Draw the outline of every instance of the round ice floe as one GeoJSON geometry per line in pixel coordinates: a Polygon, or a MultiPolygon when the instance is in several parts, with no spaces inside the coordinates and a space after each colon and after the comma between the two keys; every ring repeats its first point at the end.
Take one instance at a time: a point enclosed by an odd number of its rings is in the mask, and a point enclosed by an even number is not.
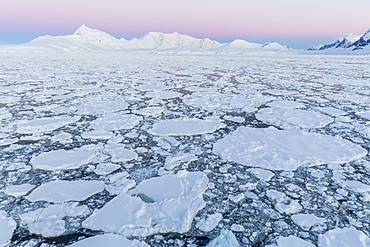
{"type": "Polygon", "coordinates": [[[33,157],[30,162],[34,169],[54,170],[67,169],[75,169],[90,162],[95,155],[93,153],[79,149],[75,149],[71,150],[58,150],[42,153],[37,156],[33,157]]]}
{"type": "Polygon", "coordinates": [[[203,173],[199,172],[188,172],[182,171],[175,175],[167,175],[160,177],[145,180],[137,186],[135,190],[129,192],[132,196],[125,193],[119,195],[109,202],[101,209],[96,211],[87,219],[83,222],[83,226],[90,229],[123,234],[127,236],[146,236],[158,233],[175,232],[183,233],[189,230],[194,217],[205,205],[202,195],[207,188],[208,180],[207,176],[203,173]]]}
{"type": "Polygon", "coordinates": [[[287,237],[279,237],[277,241],[277,246],[280,247],[291,247],[295,246],[300,247],[316,247],[313,244],[304,240],[294,236],[291,236],[287,237]]]}
{"type": "Polygon", "coordinates": [[[71,245],[68,246],[71,247],[149,247],[149,245],[142,241],[134,240],[129,240],[125,237],[120,235],[112,234],[105,234],[103,235],[99,235],[88,238],[86,238],[71,245]]]}
{"type": "Polygon", "coordinates": [[[343,139],[336,137],[316,134],[295,130],[278,130],[272,127],[261,129],[245,127],[240,127],[236,131],[215,143],[213,147],[213,152],[220,155],[224,159],[239,163],[248,166],[258,167],[275,170],[295,170],[298,166],[305,165],[318,165],[328,163],[343,163],[358,159],[366,155],[367,151],[361,147],[343,139]]]}
{"type": "Polygon", "coordinates": [[[5,212],[1,211],[0,212],[0,246],[7,246],[8,242],[9,243],[15,229],[16,229],[17,225],[15,221],[12,218],[8,217],[7,216],[5,212]]]}
{"type": "Polygon", "coordinates": [[[340,228],[332,230],[331,230],[322,235],[319,236],[318,243],[319,241],[318,246],[321,247],[336,247],[340,246],[347,247],[366,247],[370,246],[370,238],[367,236],[361,231],[357,230],[353,228],[346,228],[338,229],[340,228]]]}
{"type": "Polygon", "coordinates": [[[104,182],[100,181],[71,181],[57,180],[42,185],[36,188],[30,195],[26,197],[29,201],[45,201],[57,203],[71,201],[80,201],[84,200],[97,193],[103,191],[104,187],[104,182]]]}
{"type": "Polygon", "coordinates": [[[131,129],[137,125],[143,118],[140,116],[125,114],[113,113],[109,113],[94,121],[92,124],[93,127],[98,130],[112,130],[131,129]]]}
{"type": "Polygon", "coordinates": [[[284,108],[272,109],[274,108],[263,108],[256,114],[256,118],[261,121],[271,124],[273,124],[286,129],[291,128],[316,128],[323,127],[330,123],[334,121],[334,119],[330,117],[314,111],[298,109],[284,108]]]}
{"type": "Polygon", "coordinates": [[[41,133],[55,130],[66,125],[73,123],[79,120],[81,118],[79,117],[54,117],[52,118],[45,118],[35,119],[27,121],[26,120],[22,120],[17,123],[17,128],[16,132],[19,133],[25,134],[32,133],[41,133]]]}
{"type": "Polygon", "coordinates": [[[196,135],[215,132],[217,130],[225,126],[221,123],[219,122],[221,121],[213,120],[189,119],[173,119],[171,120],[166,120],[155,123],[150,131],[151,134],[163,136],[169,136],[192,135],[196,135]]]}
{"type": "Polygon", "coordinates": [[[4,193],[11,196],[18,197],[22,196],[26,194],[32,189],[36,186],[35,185],[27,184],[23,184],[19,185],[12,185],[5,188],[4,193]]]}

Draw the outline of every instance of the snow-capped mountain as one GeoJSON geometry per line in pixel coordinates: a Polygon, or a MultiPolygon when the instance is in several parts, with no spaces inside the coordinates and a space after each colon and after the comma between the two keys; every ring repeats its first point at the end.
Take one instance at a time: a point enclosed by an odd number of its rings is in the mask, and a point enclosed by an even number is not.
{"type": "Polygon", "coordinates": [[[357,53],[370,53],[370,29],[362,35],[358,35],[350,34],[347,36],[336,41],[326,44],[322,44],[308,49],[308,50],[315,51],[335,52],[336,53],[346,53],[350,52],[357,51],[357,53]]]}
{"type": "Polygon", "coordinates": [[[56,36],[51,36],[47,35],[39,37],[25,44],[19,45],[6,45],[0,46],[0,51],[19,52],[111,52],[133,52],[137,51],[156,52],[201,52],[224,53],[241,53],[254,51],[281,52],[291,51],[292,49],[276,43],[257,44],[238,39],[230,43],[222,43],[206,38],[195,38],[188,35],[176,33],[170,33],[150,32],[142,37],[129,40],[123,38],[118,39],[100,30],[90,28],[85,25],[83,25],[70,35],[56,36]]]}

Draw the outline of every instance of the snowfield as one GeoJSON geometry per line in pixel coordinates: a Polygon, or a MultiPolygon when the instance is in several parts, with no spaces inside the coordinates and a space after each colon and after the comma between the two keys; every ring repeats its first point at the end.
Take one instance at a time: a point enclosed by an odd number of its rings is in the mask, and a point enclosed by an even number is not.
{"type": "MultiPolygon", "coordinates": [[[[228,55],[191,55],[88,53],[1,53],[0,65],[0,247],[49,247],[196,246],[221,247],[252,246],[287,247],[294,246],[366,247],[370,245],[370,79],[370,56],[299,55],[291,53],[228,55]]],[[[243,41],[237,41],[227,47],[207,41],[191,40],[191,44],[232,51],[236,47],[247,48],[254,45],[243,41]]],[[[119,50],[123,42],[98,32],[98,36],[119,50]]],[[[146,39],[155,37],[152,46],[169,37],[152,32],[146,39]]],[[[149,42],[137,39],[135,45],[142,46],[149,42]]],[[[178,45],[165,41],[161,47],[178,45]]],[[[276,48],[277,44],[267,44],[276,48]]]]}

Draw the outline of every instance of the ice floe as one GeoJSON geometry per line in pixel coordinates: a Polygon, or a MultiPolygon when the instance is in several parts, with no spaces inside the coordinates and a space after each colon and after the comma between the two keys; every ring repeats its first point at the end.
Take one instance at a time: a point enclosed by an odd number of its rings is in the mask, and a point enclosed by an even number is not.
{"type": "Polygon", "coordinates": [[[239,247],[241,246],[237,240],[235,236],[231,231],[227,230],[222,230],[219,236],[206,245],[206,247],[239,247]]]}
{"type": "Polygon", "coordinates": [[[246,127],[239,127],[236,131],[215,143],[213,147],[213,152],[220,155],[224,159],[239,163],[248,166],[258,167],[275,170],[293,170],[302,165],[318,165],[328,163],[343,163],[360,158],[366,155],[367,151],[361,147],[341,138],[325,135],[309,133],[297,130],[278,130],[272,127],[262,129],[246,127]]]}
{"type": "Polygon", "coordinates": [[[183,233],[189,230],[194,217],[198,211],[206,205],[201,196],[207,188],[208,178],[204,173],[196,172],[187,172],[183,171],[173,175],[167,175],[160,177],[151,178],[142,182],[133,190],[129,191],[131,195],[124,193],[119,195],[109,202],[101,209],[96,211],[87,219],[83,223],[83,227],[95,230],[102,230],[106,232],[119,233],[128,236],[146,236],[158,233],[174,232],[183,233]]]}
{"type": "Polygon", "coordinates": [[[211,120],[189,119],[174,119],[170,120],[166,120],[155,123],[150,131],[150,133],[154,135],[167,136],[193,135],[197,135],[214,132],[219,129],[225,126],[225,125],[216,120],[211,120]]]}
{"type": "Polygon", "coordinates": [[[32,233],[41,235],[45,237],[56,237],[62,235],[67,231],[66,227],[66,217],[82,217],[87,215],[90,211],[86,205],[82,206],[78,206],[78,203],[74,203],[70,202],[70,203],[59,204],[55,205],[51,205],[45,208],[40,208],[20,215],[21,223],[22,225],[27,227],[30,231],[32,233]]]}
{"type": "Polygon", "coordinates": [[[311,243],[300,238],[294,236],[290,236],[288,237],[279,237],[277,241],[277,246],[280,247],[291,247],[295,246],[304,247],[312,247],[316,246],[311,243]]]}
{"type": "Polygon", "coordinates": [[[44,118],[29,120],[21,120],[17,122],[17,132],[23,134],[40,133],[47,132],[55,130],[64,126],[75,122],[79,120],[81,118],[79,117],[66,117],[61,116],[61,117],[44,118]]]}
{"type": "Polygon", "coordinates": [[[130,240],[125,237],[121,235],[113,234],[107,233],[109,234],[98,235],[91,237],[87,238],[67,246],[72,247],[149,247],[149,245],[142,241],[134,240],[130,240]]]}
{"type": "Polygon", "coordinates": [[[3,247],[8,246],[8,244],[9,244],[14,231],[16,229],[17,225],[17,224],[13,218],[7,216],[5,212],[1,211],[0,212],[0,246],[3,247]]]}
{"type": "Polygon", "coordinates": [[[134,115],[117,113],[107,113],[101,117],[96,120],[92,122],[92,127],[98,130],[105,130],[109,131],[126,129],[130,129],[136,126],[143,119],[141,118],[143,117],[134,115]]]}
{"type": "Polygon", "coordinates": [[[222,218],[222,214],[220,213],[213,213],[215,214],[208,215],[207,218],[202,218],[201,221],[200,219],[196,225],[197,228],[205,232],[208,232],[214,229],[218,224],[222,218]]]}
{"type": "Polygon", "coordinates": [[[72,181],[56,180],[41,185],[31,192],[31,194],[26,197],[30,202],[39,201],[44,201],[57,203],[71,201],[79,201],[84,200],[97,193],[101,192],[104,188],[104,183],[101,181],[87,181],[89,180],[72,181]]]}
{"type": "Polygon", "coordinates": [[[36,186],[35,185],[29,184],[21,184],[19,185],[13,185],[9,186],[4,189],[4,193],[10,195],[10,196],[19,197],[25,195],[32,189],[36,186]]]}
{"type": "Polygon", "coordinates": [[[292,216],[291,217],[292,221],[303,229],[307,231],[310,230],[311,227],[317,224],[321,224],[327,221],[326,220],[326,219],[319,217],[316,216],[312,214],[297,214],[292,216]]]}
{"type": "Polygon", "coordinates": [[[370,246],[370,238],[367,236],[361,231],[357,230],[353,228],[338,228],[329,231],[324,234],[319,236],[318,245],[320,247],[355,247],[366,247],[370,246]]]}
{"type": "Polygon", "coordinates": [[[69,169],[75,169],[92,161],[95,155],[94,153],[86,151],[81,149],[66,150],[58,150],[42,153],[38,155],[33,157],[30,161],[30,163],[34,169],[54,170],[69,169]]]}

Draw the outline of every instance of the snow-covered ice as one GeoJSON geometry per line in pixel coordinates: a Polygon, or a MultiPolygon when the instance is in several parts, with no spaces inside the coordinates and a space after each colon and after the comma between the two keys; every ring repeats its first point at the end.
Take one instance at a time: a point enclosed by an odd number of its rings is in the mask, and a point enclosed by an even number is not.
{"type": "Polygon", "coordinates": [[[0,246],[4,247],[8,245],[9,244],[14,231],[16,229],[17,225],[17,223],[11,218],[7,216],[5,212],[1,211],[0,212],[0,246]]]}
{"type": "Polygon", "coordinates": [[[339,247],[343,246],[360,247],[365,247],[370,246],[370,238],[367,236],[361,231],[357,230],[353,228],[338,228],[329,231],[324,234],[319,236],[318,245],[320,247],[339,247]]]}
{"type": "Polygon", "coordinates": [[[312,214],[294,214],[296,215],[291,216],[292,221],[303,229],[308,231],[310,228],[316,224],[320,224],[326,222],[326,221],[324,218],[318,217],[312,214]]]}
{"type": "Polygon", "coordinates": [[[32,189],[36,186],[35,185],[29,184],[22,184],[20,185],[13,185],[9,186],[4,189],[4,193],[11,196],[18,197],[22,196],[26,194],[32,189]]]}
{"type": "Polygon", "coordinates": [[[144,242],[143,242],[136,240],[130,240],[125,237],[121,235],[113,234],[104,234],[102,235],[98,235],[88,238],[86,238],[73,244],[69,245],[71,247],[120,247],[149,247],[149,245],[144,242]]]}
{"type": "Polygon", "coordinates": [[[101,209],[95,212],[87,219],[83,222],[83,226],[90,229],[122,234],[126,236],[146,236],[158,233],[175,232],[183,233],[189,230],[194,217],[198,211],[205,206],[202,196],[207,187],[208,180],[205,174],[197,172],[194,173],[182,171],[175,175],[167,175],[146,180],[137,185],[134,190],[128,191],[131,195],[124,193],[116,197],[101,209]]]}
{"type": "Polygon", "coordinates": [[[222,230],[219,236],[211,241],[212,242],[208,243],[206,247],[239,247],[241,246],[237,240],[235,236],[231,231],[227,230],[222,230]]]}
{"type": "Polygon", "coordinates": [[[57,180],[47,183],[43,184],[31,192],[31,194],[26,197],[30,202],[39,201],[44,201],[57,203],[71,201],[79,201],[84,200],[93,195],[100,192],[104,189],[104,183],[101,181],[86,181],[82,180],[78,181],[69,181],[57,180]]]}
{"type": "Polygon", "coordinates": [[[288,237],[279,237],[279,239],[277,241],[277,246],[280,247],[291,247],[295,246],[304,247],[314,247],[315,245],[300,238],[294,236],[290,236],[288,237]]]}
{"type": "Polygon", "coordinates": [[[331,136],[321,135],[295,130],[278,130],[272,127],[261,129],[246,127],[240,127],[236,131],[215,143],[212,151],[219,155],[224,159],[236,162],[244,165],[276,170],[293,170],[302,165],[318,165],[328,163],[343,163],[366,156],[367,151],[361,147],[343,139],[331,136]]]}

